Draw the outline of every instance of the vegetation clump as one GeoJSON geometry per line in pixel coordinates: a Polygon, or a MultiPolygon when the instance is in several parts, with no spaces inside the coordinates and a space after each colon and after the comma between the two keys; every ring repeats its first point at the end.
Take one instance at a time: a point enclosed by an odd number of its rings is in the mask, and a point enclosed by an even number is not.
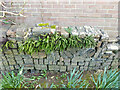
{"type": "MultiPolygon", "coordinates": [[[[68,38],[67,38],[60,34],[56,33],[54,34],[41,34],[41,35],[37,37],[39,38],[35,40],[32,38],[28,39],[20,43],[19,43],[18,47],[19,45],[19,50],[22,51],[23,51],[29,54],[33,54],[35,52],[45,51],[46,53],[47,54],[51,52],[52,51],[57,51],[62,52],[60,51],[67,50],[69,48],[85,48],[94,47],[96,44],[96,42],[95,42],[93,37],[91,36],[87,36],[83,38],[81,38],[78,36],[74,36],[70,34],[68,38]]],[[[12,47],[9,45],[12,45],[13,48],[13,44],[10,44],[7,42],[4,46],[4,47],[9,48],[7,47],[12,47]]],[[[10,43],[13,43],[12,40],[10,43]]]]}

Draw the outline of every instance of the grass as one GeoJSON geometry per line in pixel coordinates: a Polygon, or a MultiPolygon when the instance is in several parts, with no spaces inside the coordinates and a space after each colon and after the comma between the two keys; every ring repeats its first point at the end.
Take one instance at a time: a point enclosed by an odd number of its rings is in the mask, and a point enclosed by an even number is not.
{"type": "Polygon", "coordinates": [[[32,74],[28,72],[23,75],[23,73],[20,74],[21,70],[20,70],[18,74],[13,73],[15,72],[9,73],[8,74],[10,75],[4,74],[2,80],[2,81],[0,85],[0,88],[4,89],[9,87],[7,86],[13,86],[11,87],[8,88],[34,88],[34,89],[43,88],[88,88],[94,88],[98,89],[103,88],[118,88],[118,84],[115,82],[118,82],[118,79],[119,71],[115,70],[108,70],[107,72],[106,67],[104,71],[100,71],[99,73],[95,71],[76,71],[76,69],[75,69],[70,72],[66,72],[62,73],[58,72],[53,72],[43,71],[40,73],[36,73],[32,74]],[[23,77],[22,79],[16,78],[19,74],[19,77],[23,77]],[[21,82],[18,85],[16,82],[15,81],[21,82]],[[7,81],[10,81],[10,83],[7,83],[7,81]],[[6,83],[3,81],[6,80],[6,83]],[[14,81],[15,83],[12,82],[14,81]],[[46,77],[48,78],[45,78],[46,77]],[[18,87],[15,87],[16,86],[18,87]]]}

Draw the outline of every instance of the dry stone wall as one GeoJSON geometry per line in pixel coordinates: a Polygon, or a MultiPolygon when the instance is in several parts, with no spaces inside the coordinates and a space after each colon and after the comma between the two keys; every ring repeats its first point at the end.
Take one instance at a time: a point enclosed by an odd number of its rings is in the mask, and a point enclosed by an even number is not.
{"type": "MultiPolygon", "coordinates": [[[[24,70],[34,70],[38,71],[43,70],[50,70],[58,71],[62,72],[69,71],[75,67],[80,70],[93,70],[102,69],[107,66],[110,68],[114,68],[118,66],[118,59],[119,61],[118,53],[119,47],[117,43],[117,41],[112,42],[108,41],[108,35],[102,30],[97,30],[90,26],[84,26],[84,27],[78,30],[77,30],[73,27],[71,28],[74,28],[72,33],[73,35],[77,33],[78,35],[82,36],[88,34],[86,35],[91,35],[91,33],[94,33],[94,36],[95,40],[97,43],[96,47],[92,48],[82,48],[84,49],[76,48],[71,48],[65,51],[61,52],[56,51],[49,54],[45,54],[44,50],[38,53],[34,53],[33,55],[27,55],[27,54],[23,52],[19,52],[19,51],[16,43],[16,48],[12,48],[0,53],[0,70],[17,70],[21,67],[24,66],[24,70]],[[98,32],[95,35],[95,30],[98,32]]],[[[7,38],[10,40],[13,40],[17,42],[17,43],[22,39],[24,39],[24,34],[21,34],[27,31],[29,31],[29,28],[27,29],[23,27],[21,29],[20,26],[15,28],[15,27],[16,26],[12,27],[8,30],[9,32],[7,32],[8,36],[11,35],[11,36],[7,38]],[[16,33],[10,32],[11,31],[15,31],[16,33]],[[12,37],[17,36],[14,38],[12,37]],[[12,33],[14,34],[12,35],[11,33],[12,33]],[[17,35],[14,35],[15,34],[17,35]]],[[[68,35],[68,33],[62,30],[61,29],[61,34],[66,35],[68,35]]],[[[34,30],[34,27],[33,28],[34,30]]]]}

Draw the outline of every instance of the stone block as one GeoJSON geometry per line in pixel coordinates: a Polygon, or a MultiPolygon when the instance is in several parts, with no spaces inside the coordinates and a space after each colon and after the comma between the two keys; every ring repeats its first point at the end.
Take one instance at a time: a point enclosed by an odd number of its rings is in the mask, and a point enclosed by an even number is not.
{"type": "Polygon", "coordinates": [[[89,58],[85,58],[85,61],[88,62],[92,59],[89,58]]]}
{"type": "Polygon", "coordinates": [[[91,48],[90,48],[85,52],[86,56],[86,57],[90,58],[91,57],[95,54],[95,49],[91,48]]]}
{"type": "Polygon", "coordinates": [[[94,58],[98,58],[99,55],[102,50],[102,48],[99,48],[97,52],[95,53],[94,58]]]}
{"type": "Polygon", "coordinates": [[[40,58],[38,63],[41,64],[43,64],[43,60],[44,59],[40,58]]]}
{"type": "Polygon", "coordinates": [[[96,63],[95,66],[97,67],[101,66],[101,63],[96,63]]]}
{"type": "Polygon", "coordinates": [[[34,58],[34,64],[38,64],[39,63],[37,58],[34,58]]]}
{"type": "Polygon", "coordinates": [[[37,54],[39,54],[39,58],[45,58],[46,56],[45,52],[42,52],[42,51],[37,54]]]}
{"type": "Polygon", "coordinates": [[[0,70],[4,70],[4,67],[2,61],[0,61],[0,70]]]}
{"type": "Polygon", "coordinates": [[[64,65],[64,63],[62,62],[58,62],[57,66],[58,65],[64,65]]]}
{"type": "Polygon", "coordinates": [[[24,55],[23,57],[24,61],[26,64],[29,63],[33,63],[33,60],[30,55],[24,55]]]}
{"type": "Polygon", "coordinates": [[[107,46],[108,50],[114,51],[114,50],[118,51],[119,49],[118,45],[116,44],[108,44],[107,46]]]}
{"type": "Polygon", "coordinates": [[[49,61],[46,59],[44,59],[44,63],[45,65],[49,64],[49,61]]]}
{"type": "Polygon", "coordinates": [[[23,60],[17,60],[17,62],[16,60],[17,64],[22,65],[23,63],[24,65],[23,60]]]}
{"type": "Polygon", "coordinates": [[[30,63],[26,63],[28,64],[24,64],[24,68],[25,70],[34,69],[34,64],[30,63]]]}
{"type": "Polygon", "coordinates": [[[100,48],[99,47],[101,46],[102,42],[100,41],[98,42],[96,47],[100,48]]]}
{"type": "Polygon", "coordinates": [[[52,61],[56,60],[55,59],[54,53],[52,51],[51,53],[47,55],[47,60],[52,61]]]}
{"type": "Polygon", "coordinates": [[[67,67],[67,71],[73,70],[75,67],[77,72],[78,69],[79,71],[79,66],[73,65],[68,65],[67,67]]]}
{"type": "Polygon", "coordinates": [[[54,70],[54,65],[49,65],[49,70],[54,70]]]}
{"type": "Polygon", "coordinates": [[[71,65],[73,65],[77,66],[77,62],[72,62],[71,65]]]}
{"type": "Polygon", "coordinates": [[[38,53],[33,53],[32,56],[32,58],[38,58],[36,59],[40,58],[38,53]]]}
{"type": "Polygon", "coordinates": [[[85,62],[84,66],[87,67],[89,64],[89,62],[85,62]]]}
{"type": "Polygon", "coordinates": [[[60,72],[65,72],[66,70],[66,66],[60,66],[60,72]]]}
{"type": "Polygon", "coordinates": [[[53,61],[53,63],[51,64],[56,65],[57,63],[57,61],[53,61]]]}
{"type": "Polygon", "coordinates": [[[67,51],[64,52],[68,58],[73,58],[73,54],[72,56],[71,52],[67,51]]]}
{"type": "Polygon", "coordinates": [[[17,49],[13,49],[12,52],[13,50],[14,55],[18,55],[18,53],[17,49]]]}
{"type": "Polygon", "coordinates": [[[61,52],[60,53],[61,57],[65,59],[67,59],[68,58],[64,52],[65,51],[61,52]]]}
{"type": "Polygon", "coordinates": [[[9,58],[8,60],[10,65],[15,65],[16,63],[14,59],[15,58],[9,58]]]}
{"type": "Polygon", "coordinates": [[[86,63],[82,62],[79,62],[78,66],[79,65],[84,65],[86,63]]]}
{"type": "Polygon", "coordinates": [[[6,53],[4,54],[9,55],[13,55],[12,51],[10,50],[8,50],[4,52],[6,53]]]}
{"type": "Polygon", "coordinates": [[[40,65],[35,65],[35,68],[38,70],[47,70],[47,65],[42,65],[38,64],[40,65]]]}
{"type": "Polygon", "coordinates": [[[73,58],[72,61],[73,62],[79,62],[80,60],[80,56],[77,56],[73,58]]]}
{"type": "Polygon", "coordinates": [[[2,62],[4,66],[8,66],[8,64],[7,60],[6,60],[2,61],[2,62]]]}
{"type": "Polygon", "coordinates": [[[59,60],[60,56],[58,52],[56,52],[58,51],[54,52],[55,58],[55,60],[59,60]]]}
{"type": "Polygon", "coordinates": [[[49,61],[49,64],[53,64],[53,61],[49,61]]]}
{"type": "Polygon", "coordinates": [[[49,65],[49,70],[53,70],[57,71],[60,70],[60,66],[56,65],[49,65]]]}
{"type": "Polygon", "coordinates": [[[111,64],[113,60],[107,60],[106,62],[107,64],[111,64]]]}
{"type": "Polygon", "coordinates": [[[95,63],[95,61],[91,61],[90,64],[90,66],[95,66],[96,61],[95,63]]]}
{"type": "Polygon", "coordinates": [[[70,65],[70,62],[65,62],[65,65],[70,65]]]}
{"type": "Polygon", "coordinates": [[[15,55],[15,60],[17,61],[22,60],[22,57],[19,55],[15,55]]]}

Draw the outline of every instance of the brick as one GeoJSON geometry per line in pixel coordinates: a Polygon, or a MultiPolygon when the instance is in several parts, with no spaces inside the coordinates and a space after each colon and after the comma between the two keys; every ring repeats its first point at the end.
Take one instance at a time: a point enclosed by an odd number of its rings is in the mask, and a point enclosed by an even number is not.
{"type": "Polygon", "coordinates": [[[4,66],[8,66],[8,62],[5,60],[2,62],[4,66]]]}
{"type": "Polygon", "coordinates": [[[35,58],[34,60],[34,64],[38,64],[38,59],[35,58]]]}
{"type": "Polygon", "coordinates": [[[101,17],[107,18],[111,18],[112,16],[112,14],[102,14],[101,17]]]}
{"type": "Polygon", "coordinates": [[[53,5],[51,4],[47,4],[42,6],[44,8],[53,8],[53,5]]]}
{"type": "Polygon", "coordinates": [[[102,8],[105,9],[114,9],[114,5],[103,5],[102,8]]]}
{"type": "Polygon", "coordinates": [[[63,8],[63,5],[53,5],[53,8],[63,8]]]}
{"type": "Polygon", "coordinates": [[[118,10],[108,10],[108,13],[117,14],[118,14],[118,10]]]}
{"type": "Polygon", "coordinates": [[[10,65],[15,65],[16,63],[14,59],[13,58],[9,58],[8,60],[10,65]]]}
{"type": "Polygon", "coordinates": [[[93,4],[94,6],[95,2],[91,1],[90,2],[86,1],[82,3],[84,4],[88,4],[89,5],[93,4]]]}
{"type": "Polygon", "coordinates": [[[79,66],[73,65],[68,65],[67,67],[67,71],[73,70],[75,67],[77,71],[78,69],[79,71],[79,66]]]}
{"type": "Polygon", "coordinates": [[[19,60],[18,59],[17,64],[21,65],[24,64],[23,61],[24,60],[19,60]]]}
{"type": "Polygon", "coordinates": [[[81,8],[88,9],[90,7],[86,5],[76,5],[76,8],[81,8]]]}
{"type": "Polygon", "coordinates": [[[49,65],[49,70],[60,70],[60,66],[56,65],[49,65]]]}
{"type": "Polygon", "coordinates": [[[39,64],[43,64],[43,59],[39,59],[39,63],[38,61],[39,64]]]}
{"type": "Polygon", "coordinates": [[[35,65],[35,68],[38,70],[47,70],[47,65],[35,65]]]}
{"type": "Polygon", "coordinates": [[[84,3],[82,1],[78,1],[70,0],[70,4],[75,4],[76,5],[77,4],[82,5],[84,3]]]}
{"type": "Polygon", "coordinates": [[[75,8],[75,5],[64,5],[64,8],[75,8]]]}
{"type": "Polygon", "coordinates": [[[66,70],[66,66],[61,66],[60,68],[60,72],[65,72],[66,70]]]}

